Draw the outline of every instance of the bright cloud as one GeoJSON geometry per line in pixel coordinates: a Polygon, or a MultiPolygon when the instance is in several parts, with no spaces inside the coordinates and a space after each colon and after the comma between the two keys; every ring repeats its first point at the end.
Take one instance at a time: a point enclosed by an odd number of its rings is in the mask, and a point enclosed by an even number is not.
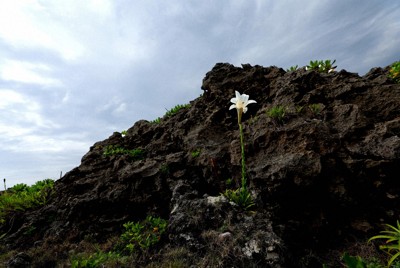
{"type": "Polygon", "coordinates": [[[85,49],[74,37],[66,25],[61,24],[52,17],[48,10],[37,1],[33,0],[25,1],[1,1],[0,18],[0,38],[17,49],[46,49],[58,53],[64,60],[71,61],[78,59],[84,53],[85,49]]]}
{"type": "Polygon", "coordinates": [[[82,151],[86,148],[87,150],[89,144],[86,140],[86,143],[84,137],[79,137],[72,135],[67,135],[51,137],[47,137],[42,135],[36,134],[29,134],[25,135],[20,135],[17,140],[13,143],[7,144],[3,149],[14,152],[20,152],[22,147],[24,152],[35,153],[61,153],[67,149],[72,152],[75,151],[82,151]]]}
{"type": "Polygon", "coordinates": [[[0,135],[2,138],[6,138],[10,140],[26,135],[40,128],[57,128],[58,125],[45,118],[42,114],[42,109],[41,104],[22,94],[8,89],[0,89],[0,110],[1,114],[0,127],[0,135]]]}
{"type": "Polygon", "coordinates": [[[37,84],[45,86],[61,86],[62,82],[57,79],[50,77],[52,69],[48,65],[40,63],[36,63],[28,62],[13,60],[6,60],[0,66],[0,75],[3,80],[10,81],[25,83],[37,84]]]}

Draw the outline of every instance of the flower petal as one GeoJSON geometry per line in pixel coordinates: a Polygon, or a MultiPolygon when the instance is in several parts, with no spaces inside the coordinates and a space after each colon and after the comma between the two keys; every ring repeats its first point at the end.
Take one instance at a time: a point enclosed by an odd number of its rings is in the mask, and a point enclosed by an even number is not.
{"type": "Polygon", "coordinates": [[[242,95],[242,100],[244,103],[248,103],[247,102],[249,98],[249,95],[243,94],[242,95]]]}
{"type": "Polygon", "coordinates": [[[236,99],[240,100],[239,99],[241,98],[241,94],[237,91],[235,91],[236,99]]]}
{"type": "Polygon", "coordinates": [[[247,103],[247,104],[256,103],[258,103],[254,100],[249,100],[247,103]]]}
{"type": "Polygon", "coordinates": [[[236,106],[237,105],[233,104],[229,107],[229,110],[236,108],[236,106]]]}

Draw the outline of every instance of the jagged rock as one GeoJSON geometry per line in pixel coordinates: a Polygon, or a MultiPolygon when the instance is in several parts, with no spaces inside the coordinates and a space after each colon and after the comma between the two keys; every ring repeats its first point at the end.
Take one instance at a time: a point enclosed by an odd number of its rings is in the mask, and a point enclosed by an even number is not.
{"type": "Polygon", "coordinates": [[[88,235],[100,242],[109,236],[119,233],[124,222],[144,219],[149,214],[168,219],[168,238],[163,241],[161,252],[173,247],[184,247],[198,257],[190,258],[193,266],[210,266],[209,259],[218,258],[220,266],[285,267],[312,267],[312,263],[320,266],[332,256],[330,252],[345,250],[349,240],[362,241],[376,231],[381,222],[394,223],[400,214],[399,190],[400,152],[400,86],[387,78],[388,68],[375,68],[362,77],[344,70],[328,74],[301,69],[287,73],[282,68],[245,65],[241,68],[219,62],[204,78],[202,87],[204,94],[191,102],[190,106],[157,123],[141,120],[128,130],[125,137],[115,132],[106,140],[94,144],[83,158],[80,166],[72,170],[55,183],[56,193],[46,206],[17,216],[12,225],[3,227],[8,233],[5,239],[10,248],[22,250],[43,245],[76,244],[88,235]],[[243,117],[248,184],[256,202],[254,212],[246,212],[219,195],[227,189],[227,179],[233,180],[235,187],[239,187],[241,178],[241,153],[236,111],[228,109],[235,90],[247,94],[256,101],[243,117]],[[143,159],[134,159],[126,155],[104,156],[103,151],[111,145],[144,150],[143,159]],[[286,115],[280,122],[269,117],[266,112],[278,104],[286,107],[286,115]],[[29,237],[23,236],[27,226],[36,226],[36,235],[29,237]]]}
{"type": "Polygon", "coordinates": [[[9,261],[7,265],[7,268],[27,268],[31,267],[31,263],[32,259],[29,255],[23,252],[19,252],[11,259],[9,261]]]}

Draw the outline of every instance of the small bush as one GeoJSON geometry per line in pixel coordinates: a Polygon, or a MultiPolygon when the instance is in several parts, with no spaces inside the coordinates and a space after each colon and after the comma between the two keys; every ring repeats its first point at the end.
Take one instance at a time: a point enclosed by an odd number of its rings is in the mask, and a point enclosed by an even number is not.
{"type": "Polygon", "coordinates": [[[378,239],[382,239],[386,240],[384,244],[379,246],[379,248],[387,253],[390,257],[388,261],[388,267],[390,267],[394,261],[398,259],[400,255],[400,225],[399,221],[397,221],[397,225],[396,227],[388,224],[385,225],[387,229],[380,232],[382,234],[371,237],[369,240],[370,241],[378,239]]]}
{"type": "MultiPolygon", "coordinates": [[[[179,104],[169,110],[165,109],[167,110],[163,118],[165,118],[169,117],[177,113],[179,110],[190,107],[190,104],[185,104],[183,105],[179,104]]],[[[156,124],[160,123],[162,119],[161,117],[159,117],[150,122],[156,124]]]]}
{"type": "Polygon", "coordinates": [[[235,190],[229,189],[224,192],[223,195],[231,201],[235,203],[239,206],[246,210],[248,210],[252,208],[255,204],[248,189],[243,187],[241,187],[235,190]]]}
{"type": "Polygon", "coordinates": [[[167,225],[167,221],[158,217],[148,216],[144,221],[140,222],[128,222],[123,225],[125,232],[121,235],[121,239],[123,243],[125,250],[132,253],[138,250],[143,251],[147,251],[151,247],[157,243],[158,243],[161,238],[162,234],[166,231],[167,225]]]}
{"type": "Polygon", "coordinates": [[[0,226],[6,223],[9,216],[16,212],[21,211],[25,211],[32,208],[43,206],[47,201],[53,192],[54,180],[48,179],[36,182],[33,186],[28,186],[25,184],[18,184],[10,188],[1,195],[0,196],[0,226]]]}
{"type": "Polygon", "coordinates": [[[169,165],[165,163],[166,164],[161,165],[160,170],[161,174],[165,175],[169,175],[170,173],[170,169],[169,165]]]}
{"type": "Polygon", "coordinates": [[[165,117],[169,117],[177,113],[179,110],[190,107],[190,104],[181,105],[179,104],[177,105],[166,112],[165,117]]]}
{"type": "Polygon", "coordinates": [[[282,122],[285,116],[286,112],[286,108],[283,106],[282,106],[279,105],[272,108],[266,112],[268,116],[272,118],[278,122],[282,122]]]}
{"type": "Polygon", "coordinates": [[[194,158],[198,157],[200,155],[201,151],[202,150],[198,149],[196,150],[191,152],[191,156],[194,158]]]}
{"type": "Polygon", "coordinates": [[[151,123],[156,124],[157,124],[161,122],[161,118],[159,117],[151,121],[151,123]]]}
{"type": "Polygon", "coordinates": [[[292,66],[285,71],[289,72],[294,71],[298,69],[298,65],[294,65],[296,66],[292,66]]]}
{"type": "Polygon", "coordinates": [[[393,63],[389,71],[389,77],[395,81],[396,83],[400,83],[400,61],[396,61],[398,62],[393,63]]]}
{"type": "Polygon", "coordinates": [[[334,71],[337,66],[333,66],[333,65],[336,61],[337,60],[330,61],[332,60],[324,60],[326,61],[320,60],[316,60],[314,61],[310,61],[309,65],[306,66],[306,69],[309,70],[315,70],[322,73],[329,73],[334,71]]]}
{"type": "Polygon", "coordinates": [[[71,268],[86,268],[109,267],[120,267],[126,263],[126,257],[119,254],[115,252],[109,251],[111,252],[105,252],[99,251],[93,254],[81,254],[71,257],[71,268]]]}
{"type": "Polygon", "coordinates": [[[314,115],[316,115],[320,114],[320,113],[322,109],[322,108],[321,104],[311,104],[308,106],[311,111],[314,115]]]}
{"type": "Polygon", "coordinates": [[[128,155],[132,158],[136,160],[142,159],[144,155],[144,151],[140,149],[128,149],[115,145],[109,145],[105,147],[103,154],[104,156],[123,155],[128,155]]]}
{"type": "Polygon", "coordinates": [[[233,185],[233,181],[232,178],[228,178],[225,182],[226,187],[231,187],[233,185]]]}

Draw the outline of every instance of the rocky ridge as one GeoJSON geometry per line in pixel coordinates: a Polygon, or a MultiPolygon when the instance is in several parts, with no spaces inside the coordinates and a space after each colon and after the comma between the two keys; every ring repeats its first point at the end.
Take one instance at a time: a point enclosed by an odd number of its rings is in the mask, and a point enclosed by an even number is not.
{"type": "Polygon", "coordinates": [[[142,220],[148,215],[156,215],[168,220],[167,234],[160,242],[152,257],[138,263],[144,266],[153,260],[162,259],[174,249],[185,249],[178,257],[192,267],[320,267],[324,263],[338,264],[331,258],[349,250],[380,230],[381,223],[393,223],[399,218],[400,122],[400,86],[387,78],[388,68],[374,68],[363,76],[343,70],[327,74],[303,69],[287,72],[280,68],[245,65],[239,67],[219,62],[203,79],[203,94],[177,113],[158,122],[138,121],[124,135],[115,131],[108,139],[95,143],[83,158],[80,166],[72,170],[55,183],[55,193],[46,206],[16,216],[4,239],[8,249],[20,252],[28,251],[31,258],[42,249],[50,250],[47,262],[48,266],[68,258],[68,250],[79,250],[78,244],[89,237],[98,243],[104,243],[111,236],[120,233],[123,222],[142,220]],[[235,90],[250,95],[258,104],[252,104],[243,118],[248,181],[256,206],[252,211],[245,211],[219,195],[228,188],[227,181],[232,180],[237,188],[240,182],[240,144],[236,110],[227,110],[235,90]],[[104,156],[104,149],[111,145],[132,149],[140,149],[145,153],[142,159],[134,159],[127,155],[104,156]],[[278,105],[286,107],[285,117],[279,121],[267,115],[267,111],[278,105]],[[36,229],[34,234],[27,237],[26,233],[34,225],[36,229]]]}

